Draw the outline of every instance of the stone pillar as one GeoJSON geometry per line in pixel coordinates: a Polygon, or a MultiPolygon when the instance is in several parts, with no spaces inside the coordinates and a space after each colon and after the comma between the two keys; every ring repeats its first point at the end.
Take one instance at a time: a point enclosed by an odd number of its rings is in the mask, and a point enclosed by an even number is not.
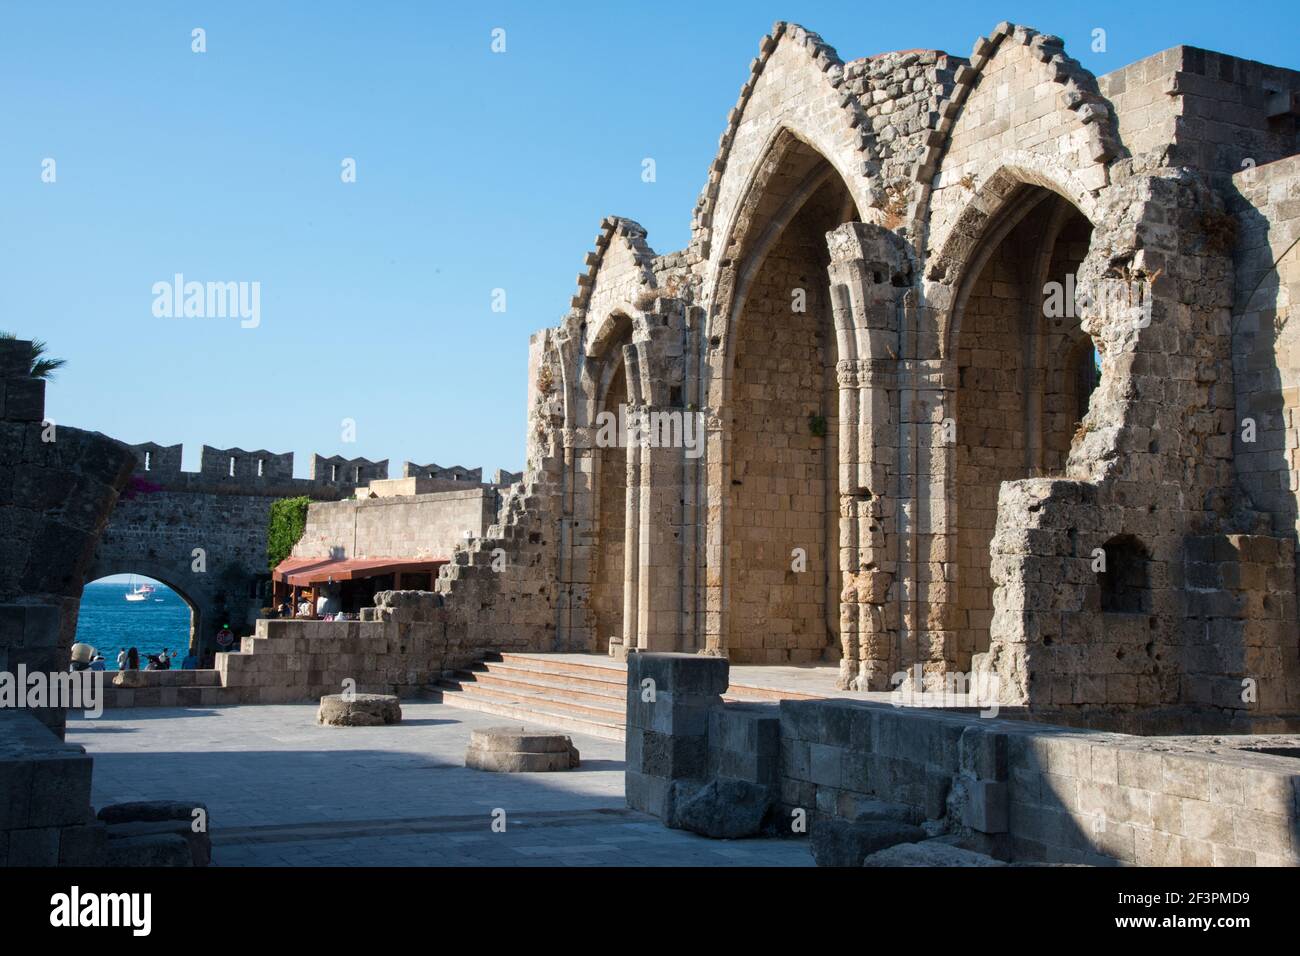
{"type": "Polygon", "coordinates": [[[723,658],[677,653],[639,653],[628,656],[625,790],[628,807],[666,819],[670,794],[674,780],[701,780],[708,776],[709,755],[708,736],[711,709],[721,704],[721,695],[729,684],[729,663],[723,658]]]}
{"type": "MultiPolygon", "coordinates": [[[[681,464],[683,455],[681,447],[659,447],[643,439],[636,449],[638,461],[637,514],[635,569],[638,594],[637,619],[637,647],[649,651],[674,651],[681,646],[682,552],[681,464]]],[[[642,406],[637,409],[644,422],[653,422],[658,415],[682,416],[682,410],[642,406]]]]}
{"type": "Polygon", "coordinates": [[[676,651],[688,646],[682,607],[688,585],[684,560],[684,465],[687,441],[702,442],[703,414],[684,407],[685,304],[676,299],[658,298],[642,322],[634,323],[634,342],[625,349],[628,379],[629,470],[628,535],[626,551],[626,582],[636,593],[625,600],[626,646],[644,651],[676,651]]]}
{"type": "Polygon", "coordinates": [[[956,402],[957,373],[953,363],[946,360],[915,360],[906,363],[903,377],[907,385],[900,390],[900,432],[901,438],[898,533],[900,560],[908,586],[899,606],[900,638],[897,671],[914,674],[918,665],[924,675],[943,676],[956,661],[958,629],[964,624],[957,593],[957,533],[954,526],[957,415],[956,402]]]}
{"type": "Polygon", "coordinates": [[[837,372],[840,391],[839,486],[841,594],[840,625],[843,649],[838,686],[849,689],[885,690],[898,658],[898,540],[896,531],[898,491],[899,319],[910,266],[898,239],[882,227],[849,222],[829,233],[831,298],[838,350],[837,372]]]}
{"type": "Polygon", "coordinates": [[[626,450],[627,456],[626,485],[625,492],[624,591],[623,632],[622,637],[624,648],[629,650],[639,648],[639,620],[640,582],[638,573],[640,546],[641,457],[639,446],[630,443],[626,450]]]}

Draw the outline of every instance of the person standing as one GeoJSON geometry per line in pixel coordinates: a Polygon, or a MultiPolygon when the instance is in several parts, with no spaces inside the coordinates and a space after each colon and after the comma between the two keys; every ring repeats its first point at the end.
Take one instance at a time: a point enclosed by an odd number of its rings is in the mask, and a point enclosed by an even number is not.
{"type": "Polygon", "coordinates": [[[137,649],[138,648],[132,647],[127,651],[127,669],[132,670],[139,670],[139,657],[137,649]]]}
{"type": "Polygon", "coordinates": [[[124,646],[120,651],[117,657],[117,669],[120,671],[125,670],[127,665],[128,657],[127,649],[124,646]]]}

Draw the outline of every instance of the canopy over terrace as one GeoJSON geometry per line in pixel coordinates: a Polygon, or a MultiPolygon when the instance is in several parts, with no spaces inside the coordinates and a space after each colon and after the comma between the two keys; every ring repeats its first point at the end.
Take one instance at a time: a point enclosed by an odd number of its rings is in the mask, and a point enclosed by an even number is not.
{"type": "Polygon", "coordinates": [[[295,558],[284,559],[273,571],[276,606],[287,601],[293,609],[298,607],[301,594],[305,590],[314,608],[319,595],[339,598],[336,611],[353,613],[373,603],[374,594],[380,591],[402,589],[431,590],[433,578],[441,566],[448,563],[450,559],[439,557],[384,557],[350,558],[317,557],[295,558]]]}

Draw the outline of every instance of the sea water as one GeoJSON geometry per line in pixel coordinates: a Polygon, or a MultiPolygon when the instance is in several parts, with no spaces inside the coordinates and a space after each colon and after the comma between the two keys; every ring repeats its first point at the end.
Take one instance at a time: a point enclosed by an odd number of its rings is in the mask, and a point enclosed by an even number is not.
{"type": "Polygon", "coordinates": [[[129,602],[125,600],[129,584],[96,582],[84,587],[77,626],[76,641],[92,645],[106,660],[107,669],[116,671],[118,650],[134,646],[138,649],[141,669],[147,664],[146,654],[159,654],[165,646],[173,655],[173,667],[178,669],[188,650],[190,627],[190,609],[177,593],[161,583],[154,583],[155,591],[142,602],[129,602]]]}

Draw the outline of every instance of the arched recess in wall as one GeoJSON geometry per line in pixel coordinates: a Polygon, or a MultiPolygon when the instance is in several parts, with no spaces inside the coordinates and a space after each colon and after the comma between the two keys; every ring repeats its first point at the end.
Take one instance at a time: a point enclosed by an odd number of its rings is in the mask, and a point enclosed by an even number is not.
{"type": "MultiPolygon", "coordinates": [[[[78,618],[78,638],[94,645],[107,660],[110,668],[116,668],[116,657],[120,648],[138,647],[155,635],[162,645],[181,657],[195,646],[195,638],[204,632],[203,608],[195,599],[156,568],[134,564],[130,566],[97,566],[88,574],[78,618]],[[144,596],[142,600],[127,602],[126,593],[134,588],[131,582],[106,582],[102,579],[116,575],[134,575],[134,587],[139,587],[151,581],[163,584],[177,596],[188,610],[188,620],[178,624],[175,635],[168,631],[170,600],[158,593],[144,596]]],[[[141,667],[144,667],[144,651],[141,647],[141,667]]]]}
{"type": "Polygon", "coordinates": [[[711,374],[721,377],[722,467],[711,470],[711,499],[721,503],[720,515],[709,509],[709,587],[722,586],[724,593],[717,604],[725,609],[709,639],[725,649],[732,662],[796,664],[839,659],[839,535],[837,342],[831,311],[826,233],[859,215],[848,186],[824,156],[789,129],[777,131],[751,181],[732,224],[711,300],[711,374]]]}
{"type": "Polygon", "coordinates": [[[990,215],[978,214],[982,221],[959,269],[952,309],[943,332],[944,353],[955,372],[955,388],[948,413],[954,424],[947,467],[947,522],[950,558],[957,566],[956,581],[948,583],[946,628],[953,633],[957,670],[969,670],[972,655],[989,649],[993,606],[990,547],[997,521],[998,496],[1002,482],[1037,476],[1064,475],[1072,443],[1085,432],[1088,401],[1099,380],[1094,344],[1081,327],[1075,279],[1091,242],[1092,224],[1072,202],[1041,184],[1003,182],[1004,199],[990,215]]]}
{"type": "Polygon", "coordinates": [[[616,311],[600,324],[587,355],[593,433],[595,445],[592,461],[592,541],[590,597],[593,629],[593,652],[607,652],[611,636],[624,637],[625,584],[627,565],[626,545],[627,537],[628,451],[621,439],[621,411],[629,401],[628,375],[623,349],[631,343],[633,321],[624,311],[616,311]]]}

